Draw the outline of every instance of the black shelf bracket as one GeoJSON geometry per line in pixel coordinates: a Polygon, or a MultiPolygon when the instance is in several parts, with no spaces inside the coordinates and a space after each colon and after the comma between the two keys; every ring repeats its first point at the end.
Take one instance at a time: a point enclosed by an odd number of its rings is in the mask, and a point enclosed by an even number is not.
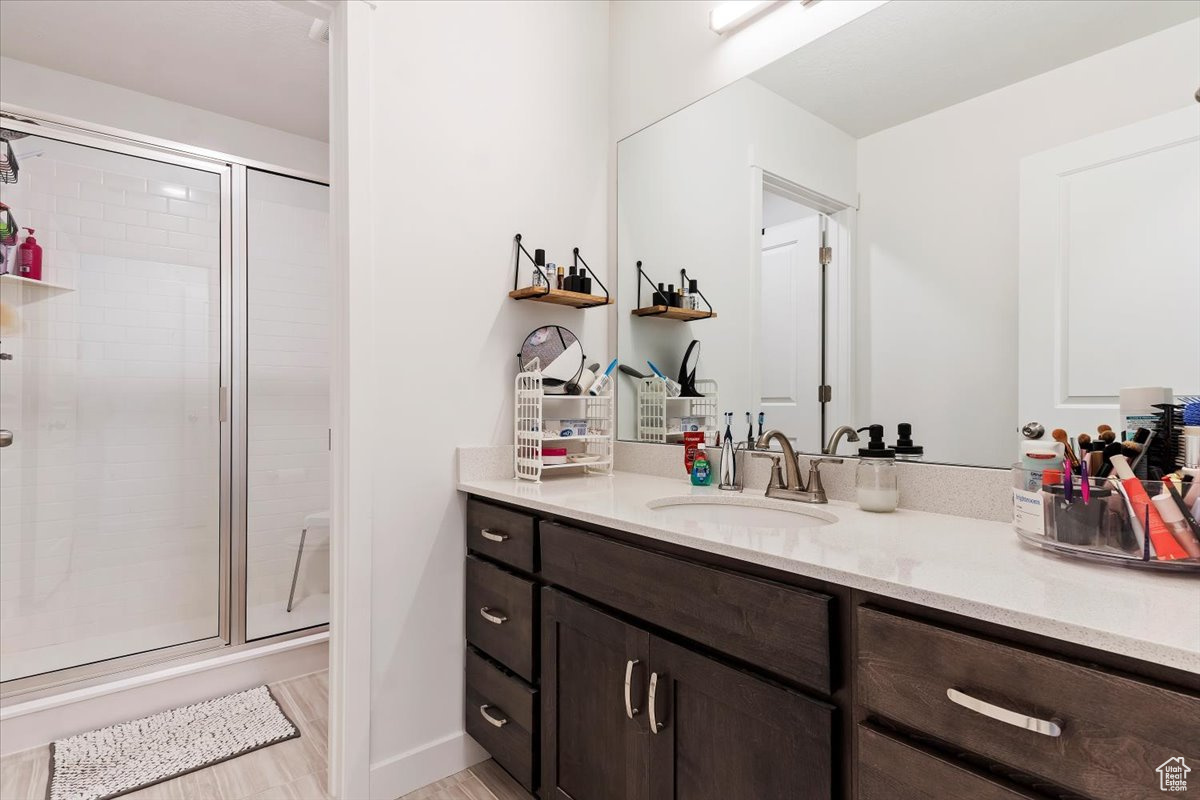
{"type": "MultiPolygon", "coordinates": [[[[698,288],[695,293],[699,295],[708,308],[708,313],[707,317],[712,317],[713,313],[713,308],[710,303],[701,291],[698,288]]],[[[688,286],[688,276],[685,268],[680,268],[681,280],[681,287],[688,286]]]]}
{"type": "Polygon", "coordinates": [[[542,265],[538,265],[535,260],[522,243],[522,234],[518,233],[514,235],[514,241],[517,249],[515,254],[514,273],[513,292],[519,288],[520,263],[522,252],[526,256],[545,282],[545,290],[540,294],[543,296],[550,293],[551,282],[542,268],[542,265]]]}
{"type": "Polygon", "coordinates": [[[581,263],[590,273],[592,279],[604,290],[604,303],[592,303],[584,307],[593,307],[603,305],[608,305],[610,301],[609,291],[605,285],[599,278],[595,271],[587,263],[581,255],[578,247],[573,248],[573,257],[574,265],[577,269],[581,263]]]}

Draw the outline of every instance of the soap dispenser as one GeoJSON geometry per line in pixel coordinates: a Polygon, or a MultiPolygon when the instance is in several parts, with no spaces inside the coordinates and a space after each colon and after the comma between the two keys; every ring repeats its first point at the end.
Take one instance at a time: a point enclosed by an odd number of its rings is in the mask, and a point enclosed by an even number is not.
{"type": "Polygon", "coordinates": [[[34,237],[35,229],[26,227],[27,235],[22,244],[18,247],[15,274],[20,277],[36,280],[42,280],[42,262],[43,250],[34,237]]]}
{"type": "Polygon", "coordinates": [[[856,471],[856,498],[859,505],[864,511],[879,512],[893,512],[898,505],[899,495],[896,463],[896,452],[888,448],[883,440],[884,430],[882,425],[875,424],[859,429],[870,433],[867,447],[859,448],[859,461],[856,471]]]}
{"type": "Polygon", "coordinates": [[[894,449],[896,460],[917,461],[923,460],[923,446],[915,445],[912,436],[912,425],[908,423],[898,423],[898,436],[894,449]]]}

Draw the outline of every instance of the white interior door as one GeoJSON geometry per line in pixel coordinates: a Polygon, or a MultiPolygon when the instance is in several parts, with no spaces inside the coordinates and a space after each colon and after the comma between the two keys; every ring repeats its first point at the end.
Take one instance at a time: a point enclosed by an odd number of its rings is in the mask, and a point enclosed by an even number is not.
{"type": "Polygon", "coordinates": [[[820,215],[815,213],[808,217],[766,228],[762,238],[759,395],[760,405],[767,415],[767,427],[783,430],[805,451],[819,450],[821,437],[821,407],[816,395],[821,381],[821,316],[820,215]]]}
{"type": "Polygon", "coordinates": [[[1022,161],[1020,207],[1019,366],[1019,413],[1022,421],[1035,420],[1076,433],[1106,422],[1115,426],[1119,388],[1137,386],[1172,386],[1176,395],[1200,393],[1200,326],[1197,322],[1200,294],[1200,107],[1195,105],[1031,156],[1022,161]]]}

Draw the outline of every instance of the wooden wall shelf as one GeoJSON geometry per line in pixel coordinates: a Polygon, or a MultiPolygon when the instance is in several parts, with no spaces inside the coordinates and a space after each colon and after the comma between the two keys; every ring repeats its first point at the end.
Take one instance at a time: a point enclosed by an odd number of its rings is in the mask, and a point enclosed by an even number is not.
{"type": "Polygon", "coordinates": [[[662,305],[632,309],[632,315],[640,317],[653,317],[681,321],[695,321],[718,317],[716,313],[705,310],[694,310],[662,305]]]}
{"type": "Polygon", "coordinates": [[[601,295],[587,294],[552,288],[548,290],[539,287],[530,286],[508,292],[510,298],[521,300],[528,300],[578,308],[586,308],[610,304],[614,301],[601,295]]]}

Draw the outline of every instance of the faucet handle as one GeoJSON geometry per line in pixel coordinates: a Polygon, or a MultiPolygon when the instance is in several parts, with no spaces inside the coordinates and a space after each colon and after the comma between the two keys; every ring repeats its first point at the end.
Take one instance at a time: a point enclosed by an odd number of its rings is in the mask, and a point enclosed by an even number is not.
{"type": "Polygon", "coordinates": [[[843,459],[839,457],[834,458],[826,457],[814,457],[809,459],[809,471],[807,483],[809,492],[820,498],[819,502],[825,502],[825,493],[819,468],[820,464],[825,463],[839,464],[843,463],[843,459]]]}
{"type": "Polygon", "coordinates": [[[780,459],[783,454],[779,452],[752,450],[746,450],[749,455],[760,458],[769,458],[772,460],[771,473],[771,478],[767,488],[785,488],[780,459]]]}

